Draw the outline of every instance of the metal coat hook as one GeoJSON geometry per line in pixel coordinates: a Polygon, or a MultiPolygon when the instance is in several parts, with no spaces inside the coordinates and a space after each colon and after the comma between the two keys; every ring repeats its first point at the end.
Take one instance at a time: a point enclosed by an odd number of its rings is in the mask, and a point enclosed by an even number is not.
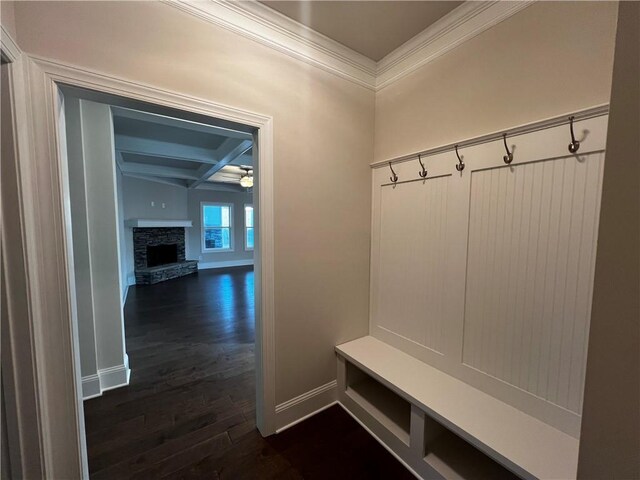
{"type": "Polygon", "coordinates": [[[460,156],[458,152],[458,145],[455,145],[455,152],[458,159],[458,164],[456,164],[456,170],[460,172],[465,169],[465,165],[460,156]]]}
{"type": "Polygon", "coordinates": [[[507,140],[507,135],[505,132],[503,135],[503,140],[505,149],[507,153],[507,155],[503,156],[503,161],[504,159],[505,164],[510,164],[513,160],[513,152],[510,152],[507,143],[506,138],[507,140]]]}
{"type": "Polygon", "coordinates": [[[421,167],[421,171],[419,172],[418,173],[420,177],[424,179],[425,178],[427,177],[427,171],[424,166],[423,162],[421,160],[421,154],[418,154],[418,159],[421,167]]]}
{"type": "Polygon", "coordinates": [[[392,165],[390,161],[389,163],[389,168],[391,169],[392,175],[390,178],[391,182],[395,184],[398,180],[398,177],[392,167],[392,165]]]}
{"type": "Polygon", "coordinates": [[[573,124],[575,116],[570,116],[569,118],[570,124],[571,142],[568,146],[568,149],[570,153],[575,153],[579,150],[580,144],[580,142],[576,140],[574,133],[573,124]]]}

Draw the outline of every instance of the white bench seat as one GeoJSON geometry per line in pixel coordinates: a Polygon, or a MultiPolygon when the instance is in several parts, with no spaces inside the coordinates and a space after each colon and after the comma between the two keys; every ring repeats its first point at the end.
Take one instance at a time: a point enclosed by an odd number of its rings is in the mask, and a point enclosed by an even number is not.
{"type": "Polygon", "coordinates": [[[337,354],[346,361],[379,382],[484,453],[523,478],[560,479],[576,478],[579,443],[577,439],[419,360],[371,336],[367,336],[335,347],[337,354]]]}

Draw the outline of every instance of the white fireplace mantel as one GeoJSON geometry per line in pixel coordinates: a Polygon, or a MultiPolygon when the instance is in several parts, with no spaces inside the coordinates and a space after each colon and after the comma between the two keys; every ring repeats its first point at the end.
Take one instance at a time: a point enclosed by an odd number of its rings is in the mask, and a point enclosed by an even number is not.
{"type": "Polygon", "coordinates": [[[146,219],[129,219],[125,221],[125,227],[148,228],[156,228],[179,227],[192,227],[192,220],[168,220],[146,219]]]}

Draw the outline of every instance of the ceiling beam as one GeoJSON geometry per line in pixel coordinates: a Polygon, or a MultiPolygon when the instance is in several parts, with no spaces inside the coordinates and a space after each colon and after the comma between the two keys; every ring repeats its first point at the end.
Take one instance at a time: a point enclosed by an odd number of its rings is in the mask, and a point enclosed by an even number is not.
{"type": "Polygon", "coordinates": [[[196,187],[196,190],[205,190],[218,191],[238,193],[246,193],[246,189],[242,187],[238,184],[224,183],[205,182],[196,187]]]}
{"type": "MultiPolygon", "coordinates": [[[[115,149],[124,153],[152,156],[209,164],[216,164],[216,150],[199,147],[187,146],[180,145],[175,143],[123,135],[115,135],[115,149]]],[[[237,142],[242,141],[237,139],[228,139],[237,142]]],[[[228,141],[225,140],[222,145],[228,141]]]]}
{"type": "Polygon", "coordinates": [[[237,139],[227,139],[216,151],[216,155],[217,163],[214,165],[203,165],[198,171],[199,178],[190,184],[188,188],[196,188],[223,167],[247,152],[251,148],[253,143],[252,140],[243,140],[239,142],[237,139]]]}
{"type": "Polygon", "coordinates": [[[252,139],[251,133],[244,132],[228,128],[192,121],[180,119],[158,114],[140,111],[132,109],[112,106],[111,108],[114,116],[124,118],[132,119],[149,123],[162,125],[221,136],[240,139],[252,139]]]}
{"type": "Polygon", "coordinates": [[[158,183],[185,188],[187,187],[186,181],[184,180],[169,178],[157,177],[149,175],[133,174],[127,173],[123,173],[124,176],[152,182],[158,183]]]}
{"type": "Polygon", "coordinates": [[[238,166],[241,165],[253,167],[253,156],[250,154],[246,154],[240,155],[233,163],[233,164],[238,166]]]}
{"type": "Polygon", "coordinates": [[[123,174],[128,174],[147,175],[159,177],[189,180],[197,181],[200,177],[195,174],[193,170],[180,168],[160,166],[148,164],[129,162],[125,162],[120,165],[121,170],[123,174]]]}

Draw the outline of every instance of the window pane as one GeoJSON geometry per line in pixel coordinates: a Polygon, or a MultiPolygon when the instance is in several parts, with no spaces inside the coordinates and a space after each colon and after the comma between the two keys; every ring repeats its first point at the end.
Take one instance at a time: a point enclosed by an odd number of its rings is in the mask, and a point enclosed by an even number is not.
{"type": "Polygon", "coordinates": [[[248,227],[252,227],[254,226],[253,221],[253,207],[251,206],[245,206],[245,226],[248,227]]]}
{"type": "Polygon", "coordinates": [[[230,228],[206,228],[205,231],[205,249],[230,249],[230,228]]]}
{"type": "Polygon", "coordinates": [[[223,206],[222,208],[221,206],[222,214],[222,221],[221,226],[225,227],[229,227],[230,225],[230,208],[227,206],[223,206]]]}
{"type": "Polygon", "coordinates": [[[246,229],[246,248],[249,249],[253,249],[254,247],[254,228],[251,227],[246,229]]]}
{"type": "Polygon", "coordinates": [[[205,227],[230,227],[230,206],[203,205],[203,222],[205,227]]]}
{"type": "Polygon", "coordinates": [[[203,207],[203,211],[204,223],[205,227],[221,226],[221,207],[217,206],[206,205],[203,207]]]}
{"type": "Polygon", "coordinates": [[[231,248],[230,247],[230,230],[229,228],[225,228],[223,229],[222,230],[222,248],[227,249],[231,248]]]}

